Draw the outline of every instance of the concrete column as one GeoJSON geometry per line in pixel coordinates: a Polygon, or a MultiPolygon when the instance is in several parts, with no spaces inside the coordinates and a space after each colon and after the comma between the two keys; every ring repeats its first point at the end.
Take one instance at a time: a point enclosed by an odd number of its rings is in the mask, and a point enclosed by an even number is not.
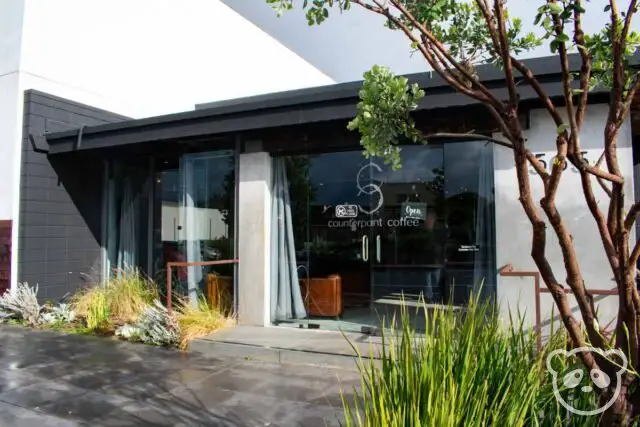
{"type": "Polygon", "coordinates": [[[238,315],[240,324],[260,326],[266,326],[270,324],[270,244],[272,165],[272,160],[268,153],[264,152],[239,154],[239,163],[238,240],[239,263],[238,270],[238,315]]]}

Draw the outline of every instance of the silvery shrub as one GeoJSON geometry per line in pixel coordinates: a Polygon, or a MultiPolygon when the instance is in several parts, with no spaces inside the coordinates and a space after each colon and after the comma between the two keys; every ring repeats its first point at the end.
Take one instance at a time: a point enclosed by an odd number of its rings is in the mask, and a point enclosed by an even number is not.
{"type": "Polygon", "coordinates": [[[62,324],[68,324],[73,322],[76,318],[76,313],[71,308],[68,304],[63,303],[59,305],[52,307],[49,312],[42,313],[40,317],[40,323],[49,324],[53,324],[57,323],[62,324]]]}
{"type": "Polygon", "coordinates": [[[21,320],[32,326],[36,325],[40,318],[41,307],[37,300],[38,285],[34,288],[30,287],[27,283],[18,283],[17,286],[13,287],[5,292],[0,298],[0,321],[5,321],[11,319],[21,320]]]}
{"type": "Polygon", "coordinates": [[[116,331],[116,335],[128,340],[139,340],[147,344],[172,347],[178,344],[180,336],[180,330],[178,322],[158,300],[155,300],[153,304],[147,307],[141,314],[136,323],[132,325],[128,324],[121,327],[116,331]]]}

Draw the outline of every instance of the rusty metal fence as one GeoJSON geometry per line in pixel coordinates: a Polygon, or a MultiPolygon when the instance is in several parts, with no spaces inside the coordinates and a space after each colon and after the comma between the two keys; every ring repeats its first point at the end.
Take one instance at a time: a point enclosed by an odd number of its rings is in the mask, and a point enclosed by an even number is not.
{"type": "MultiPolygon", "coordinates": [[[[499,269],[499,273],[501,276],[512,277],[534,277],[535,299],[535,330],[537,334],[537,341],[539,351],[542,347],[542,336],[541,313],[541,299],[540,297],[542,293],[552,293],[548,288],[540,286],[540,275],[538,271],[514,271],[512,264],[507,264],[499,269]]],[[[618,289],[587,289],[588,293],[595,295],[609,296],[618,295],[618,289]]],[[[564,288],[564,293],[571,294],[574,292],[569,288],[564,288]]]]}

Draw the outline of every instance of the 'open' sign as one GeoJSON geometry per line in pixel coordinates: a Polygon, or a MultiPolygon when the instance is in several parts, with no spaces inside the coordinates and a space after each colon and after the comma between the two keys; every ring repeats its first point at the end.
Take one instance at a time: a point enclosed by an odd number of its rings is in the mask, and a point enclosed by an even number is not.
{"type": "Polygon", "coordinates": [[[426,220],[426,210],[427,206],[426,203],[404,202],[401,208],[402,209],[401,216],[403,218],[411,219],[426,220]]]}

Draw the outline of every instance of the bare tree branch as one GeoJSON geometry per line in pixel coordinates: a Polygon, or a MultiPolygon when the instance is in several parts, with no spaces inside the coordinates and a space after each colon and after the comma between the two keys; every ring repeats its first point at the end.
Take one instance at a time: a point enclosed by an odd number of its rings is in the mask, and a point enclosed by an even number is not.
{"type": "Polygon", "coordinates": [[[382,8],[374,6],[365,2],[365,0],[350,0],[354,3],[368,10],[379,14],[383,14],[384,12],[382,8]]]}
{"type": "MultiPolygon", "coordinates": [[[[623,71],[621,53],[622,55],[621,42],[619,35],[619,9],[615,0],[609,0],[612,38],[613,64],[613,80],[610,99],[610,115],[612,118],[618,116],[619,112],[619,107],[618,103],[622,94],[623,78],[624,74],[623,71]]],[[[612,172],[611,167],[608,163],[607,165],[610,172],[612,172]]]]}
{"type": "MultiPolygon", "coordinates": [[[[480,93],[482,93],[487,100],[486,102],[491,103],[496,109],[502,109],[502,104],[489,89],[485,86],[463,66],[453,58],[446,47],[421,23],[408,11],[400,1],[396,0],[387,0],[422,34],[421,35],[427,38],[431,44],[435,53],[442,56],[460,73],[477,88],[480,93]]],[[[393,22],[398,23],[389,10],[387,16],[390,20],[393,16],[393,22]]],[[[404,24],[403,25],[406,29],[410,31],[404,24]]],[[[373,0],[377,2],[380,0],[373,0]]]]}
{"type": "Polygon", "coordinates": [[[511,114],[517,114],[518,95],[512,67],[511,63],[510,48],[507,36],[507,31],[504,12],[504,0],[494,0],[494,11],[497,18],[498,26],[498,35],[499,43],[496,47],[500,47],[499,51],[502,57],[506,83],[508,88],[512,111],[511,114]]]}
{"type": "MultiPolygon", "coordinates": [[[[598,177],[597,176],[597,181],[603,190],[608,196],[610,199],[612,196],[612,190],[607,186],[602,178],[598,177]]],[[[604,151],[599,158],[595,166],[595,167],[599,169],[604,159],[605,155],[604,151]]]]}
{"type": "Polygon", "coordinates": [[[623,103],[618,114],[617,120],[618,128],[623,124],[626,117],[630,110],[636,94],[640,88],[640,73],[637,73],[631,84],[631,86],[623,103]]]}
{"type": "Polygon", "coordinates": [[[595,176],[607,181],[617,184],[622,185],[624,182],[624,178],[620,176],[615,174],[609,173],[600,169],[590,165],[585,161],[581,162],[583,163],[575,164],[575,167],[580,170],[583,170],[595,176]]]}
{"type": "Polygon", "coordinates": [[[574,42],[578,49],[581,59],[580,82],[580,89],[581,91],[575,116],[575,118],[578,129],[580,130],[585,117],[589,90],[589,82],[591,77],[592,63],[592,56],[585,45],[585,38],[582,26],[582,13],[576,8],[574,8],[574,42]]]}
{"type": "Polygon", "coordinates": [[[640,238],[636,243],[634,247],[630,256],[629,265],[634,266],[634,270],[637,264],[640,257],[640,238]]]}
{"type": "Polygon", "coordinates": [[[624,224],[626,231],[630,231],[634,224],[636,219],[637,215],[640,214],[640,202],[636,202],[631,206],[629,211],[625,219],[624,224]]]}
{"type": "Polygon", "coordinates": [[[495,27],[494,22],[493,14],[491,12],[489,5],[486,0],[476,0],[477,5],[483,15],[491,36],[493,44],[496,47],[500,46],[500,41],[498,36],[498,32],[495,27]]]}
{"type": "MultiPolygon", "coordinates": [[[[570,127],[570,132],[564,141],[569,143],[568,151],[570,159],[574,164],[578,164],[580,159],[578,158],[579,154],[578,147],[579,129],[576,120],[576,115],[574,110],[573,97],[573,93],[571,83],[571,72],[569,65],[567,47],[565,42],[560,42],[558,49],[562,72],[562,82],[566,109],[570,127]]],[[[554,29],[557,36],[563,34],[563,23],[558,15],[553,15],[554,29]]],[[[558,145],[559,154],[567,148],[558,145]]],[[[557,0],[549,0],[549,4],[555,4],[557,0]]],[[[563,141],[563,138],[558,138],[559,143],[563,141]]],[[[563,170],[562,165],[560,165],[559,170],[563,170]]]]}
{"type": "Polygon", "coordinates": [[[496,139],[492,137],[480,134],[470,133],[446,133],[438,132],[440,133],[435,133],[423,135],[421,139],[428,141],[431,139],[456,139],[471,140],[484,141],[488,142],[511,149],[513,149],[513,145],[509,142],[496,139]]]}
{"type": "Polygon", "coordinates": [[[624,52],[626,46],[626,42],[632,22],[634,14],[637,12],[637,8],[638,0],[631,0],[626,13],[625,18],[624,26],[621,35],[621,52],[624,52]]]}
{"type": "Polygon", "coordinates": [[[536,78],[531,70],[521,61],[512,56],[511,58],[511,62],[515,68],[519,71],[526,81],[534,90],[551,116],[554,122],[557,127],[561,126],[564,122],[551,99],[542,88],[539,82],[536,78]]]}

